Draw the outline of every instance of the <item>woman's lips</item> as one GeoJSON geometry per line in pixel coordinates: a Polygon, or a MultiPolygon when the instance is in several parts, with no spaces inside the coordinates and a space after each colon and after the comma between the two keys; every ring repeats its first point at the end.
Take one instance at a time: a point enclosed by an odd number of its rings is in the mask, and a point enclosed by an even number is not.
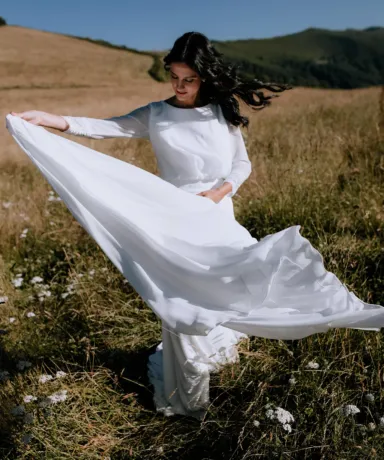
{"type": "Polygon", "coordinates": [[[185,95],[187,93],[183,93],[178,91],[177,91],[176,90],[177,94],[181,95],[185,95]]]}

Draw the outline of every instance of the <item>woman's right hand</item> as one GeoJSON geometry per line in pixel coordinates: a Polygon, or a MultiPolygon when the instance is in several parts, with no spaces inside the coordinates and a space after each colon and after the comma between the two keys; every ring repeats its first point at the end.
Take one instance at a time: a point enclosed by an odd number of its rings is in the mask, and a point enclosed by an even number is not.
{"type": "Polygon", "coordinates": [[[11,112],[11,115],[17,116],[35,125],[40,126],[48,127],[60,130],[60,131],[64,131],[69,128],[68,124],[64,118],[58,115],[52,114],[46,112],[34,110],[22,112],[19,113],[15,112],[11,112]]]}

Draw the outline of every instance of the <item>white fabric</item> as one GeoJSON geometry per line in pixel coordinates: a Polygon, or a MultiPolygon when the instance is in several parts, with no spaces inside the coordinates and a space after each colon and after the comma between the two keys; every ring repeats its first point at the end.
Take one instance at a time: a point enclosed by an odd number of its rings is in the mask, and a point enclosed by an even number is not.
{"type": "Polygon", "coordinates": [[[251,172],[251,165],[240,129],[228,124],[224,117],[219,105],[213,104],[191,109],[174,107],[163,101],[157,101],[141,107],[125,115],[104,119],[99,119],[83,117],[62,116],[68,122],[69,128],[65,133],[97,139],[116,137],[134,137],[150,139],[155,153],[161,178],[187,191],[206,190],[220,185],[225,182],[232,183],[232,191],[226,195],[232,197],[240,186],[249,176],[251,172]]]}
{"type": "MultiPolygon", "coordinates": [[[[207,178],[221,181],[211,170],[189,184],[175,185],[132,165],[81,145],[8,114],[5,123],[15,140],[38,168],[63,200],[73,215],[95,240],[109,258],[163,322],[163,343],[150,361],[149,374],[155,388],[155,401],[159,410],[167,414],[180,413],[200,416],[208,401],[209,373],[221,363],[236,359],[236,342],[245,334],[274,339],[299,339],[337,327],[379,331],[384,324],[384,308],[379,305],[368,304],[360,300],[333,274],[325,270],[321,254],[299,233],[299,224],[264,237],[259,242],[234,219],[231,197],[226,196],[218,205],[208,198],[195,195],[206,188],[207,178]]],[[[164,123],[150,112],[148,133],[152,141],[163,145],[156,153],[167,154],[166,143],[177,145],[183,158],[178,167],[186,174],[185,163],[199,165],[202,174],[205,162],[220,166],[218,157],[227,155],[226,166],[219,175],[231,174],[225,144],[231,135],[210,116],[204,118],[205,108],[196,109],[196,117],[201,118],[200,124],[196,124],[195,109],[165,109],[163,104],[164,123]],[[171,111],[180,122],[170,123],[171,111]],[[200,132],[215,139],[200,139],[200,132]],[[192,119],[191,130],[189,134],[186,122],[192,119]],[[223,148],[223,152],[215,151],[215,146],[223,148]],[[175,140],[180,127],[180,139],[175,140]],[[196,137],[195,148],[190,145],[196,137]]],[[[83,119],[79,127],[89,127],[85,132],[106,136],[113,125],[83,119]]],[[[134,130],[131,123],[124,133],[130,138],[134,130]]],[[[176,149],[170,157],[177,162],[176,149]]],[[[171,173],[174,180],[178,175],[175,168],[171,173]]]]}

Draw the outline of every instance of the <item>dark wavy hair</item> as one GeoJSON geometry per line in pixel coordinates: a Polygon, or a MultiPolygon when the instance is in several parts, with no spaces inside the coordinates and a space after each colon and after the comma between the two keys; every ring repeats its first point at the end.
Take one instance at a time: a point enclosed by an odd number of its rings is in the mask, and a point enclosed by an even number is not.
{"type": "Polygon", "coordinates": [[[266,83],[256,79],[247,80],[238,76],[238,67],[224,62],[222,53],[218,52],[206,36],[197,32],[187,32],[176,40],[171,50],[163,59],[165,71],[170,71],[170,63],[179,62],[184,63],[198,73],[202,81],[199,93],[200,98],[205,104],[216,103],[220,105],[224,116],[228,122],[235,126],[248,126],[249,118],[240,114],[239,103],[235,96],[241,99],[249,106],[254,109],[261,109],[267,106],[276,95],[266,95],[260,90],[264,89],[276,93],[292,88],[288,84],[266,83]]]}

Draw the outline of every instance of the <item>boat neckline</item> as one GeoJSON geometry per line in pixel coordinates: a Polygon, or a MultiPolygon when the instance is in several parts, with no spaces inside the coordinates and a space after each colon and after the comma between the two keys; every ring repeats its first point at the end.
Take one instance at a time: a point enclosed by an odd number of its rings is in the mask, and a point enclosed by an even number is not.
{"type": "Polygon", "coordinates": [[[177,109],[186,110],[190,110],[201,109],[209,107],[212,104],[210,103],[209,103],[203,106],[191,107],[180,107],[174,106],[171,104],[170,104],[165,100],[161,101],[167,105],[168,106],[177,109]]]}

